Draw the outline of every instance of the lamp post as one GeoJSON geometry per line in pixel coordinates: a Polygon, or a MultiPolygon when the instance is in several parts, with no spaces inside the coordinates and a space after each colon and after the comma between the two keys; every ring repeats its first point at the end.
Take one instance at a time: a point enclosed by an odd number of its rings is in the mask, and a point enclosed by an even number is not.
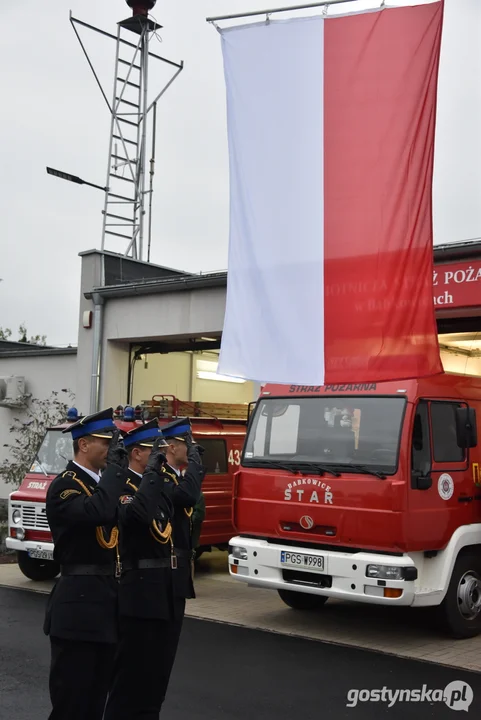
{"type": "Polygon", "coordinates": [[[105,192],[109,189],[96,184],[94,184],[84,180],[79,177],[66,172],[47,167],[46,170],[48,174],[55,176],[68,181],[72,182],[76,184],[82,184],[90,186],[101,190],[105,192]]]}

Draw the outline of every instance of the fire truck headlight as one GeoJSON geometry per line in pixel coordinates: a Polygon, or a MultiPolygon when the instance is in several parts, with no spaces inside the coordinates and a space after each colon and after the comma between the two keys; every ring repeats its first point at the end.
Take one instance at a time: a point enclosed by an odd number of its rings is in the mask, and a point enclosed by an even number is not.
{"type": "Polygon", "coordinates": [[[21,541],[23,541],[25,538],[25,530],[22,528],[17,528],[16,531],[16,537],[21,541]]]}
{"type": "Polygon", "coordinates": [[[14,524],[18,524],[21,520],[21,511],[18,509],[14,509],[12,513],[12,521],[14,524]]]}
{"type": "Polygon", "coordinates": [[[404,580],[404,568],[400,567],[383,565],[368,565],[366,571],[367,577],[388,580],[404,580]]]}
{"type": "Polygon", "coordinates": [[[237,546],[233,546],[235,547],[232,547],[232,556],[237,559],[243,560],[247,560],[248,558],[248,554],[246,548],[237,546]]]}

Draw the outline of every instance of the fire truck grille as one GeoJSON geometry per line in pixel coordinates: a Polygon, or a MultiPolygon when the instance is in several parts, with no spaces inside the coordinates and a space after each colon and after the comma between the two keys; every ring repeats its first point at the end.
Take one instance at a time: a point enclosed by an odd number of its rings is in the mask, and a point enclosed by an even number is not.
{"type": "Polygon", "coordinates": [[[39,507],[31,505],[24,505],[22,508],[22,524],[25,529],[30,529],[49,530],[49,527],[45,511],[45,507],[39,507]]]}

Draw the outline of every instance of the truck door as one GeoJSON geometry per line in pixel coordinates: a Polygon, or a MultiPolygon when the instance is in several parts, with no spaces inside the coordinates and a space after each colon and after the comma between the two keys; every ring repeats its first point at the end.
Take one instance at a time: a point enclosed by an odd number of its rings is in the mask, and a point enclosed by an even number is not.
{"type": "Polygon", "coordinates": [[[454,401],[420,400],[417,406],[413,423],[411,446],[411,475],[409,497],[409,510],[406,529],[406,540],[412,550],[440,549],[446,544],[456,527],[474,522],[474,506],[472,481],[468,472],[468,452],[457,445],[456,432],[456,409],[464,404],[454,401]]]}
{"type": "Polygon", "coordinates": [[[202,530],[201,544],[208,545],[222,545],[227,544],[234,533],[231,516],[232,496],[232,479],[230,469],[229,460],[232,449],[224,437],[214,438],[199,437],[198,442],[204,447],[205,451],[202,461],[207,469],[207,473],[202,486],[206,504],[206,515],[202,530]]]}

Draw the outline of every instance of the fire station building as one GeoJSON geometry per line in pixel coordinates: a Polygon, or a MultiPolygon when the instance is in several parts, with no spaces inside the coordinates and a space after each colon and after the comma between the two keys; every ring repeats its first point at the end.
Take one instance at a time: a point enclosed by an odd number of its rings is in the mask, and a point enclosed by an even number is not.
{"type": "MultiPolygon", "coordinates": [[[[0,347],[0,444],[6,443],[12,415],[18,416],[22,409],[2,400],[2,377],[19,376],[27,391],[39,398],[48,398],[52,392],[67,388],[75,393],[75,405],[81,413],[88,414],[98,408],[147,402],[155,395],[173,395],[183,401],[246,404],[257,398],[259,387],[256,383],[219,377],[216,373],[225,311],[227,272],[192,274],[131,259],[114,253],[92,250],[81,253],[81,278],[78,347],[65,349],[22,347],[17,343],[2,343],[0,347]]],[[[435,247],[434,254],[433,296],[436,311],[442,360],[446,371],[481,376],[481,240],[435,247]]],[[[7,497],[10,488],[0,486],[0,497],[7,497]]],[[[0,463],[6,452],[0,447],[0,463]]]]}
{"type": "MultiPolygon", "coordinates": [[[[251,382],[233,382],[226,378],[219,380],[215,377],[225,309],[227,273],[189,274],[132,260],[110,253],[91,251],[82,254],[82,272],[76,384],[78,406],[83,409],[124,403],[135,404],[152,397],[154,393],[171,393],[186,400],[238,402],[249,402],[256,397],[258,388],[251,382]]],[[[434,251],[435,267],[433,278],[433,292],[443,364],[446,371],[481,375],[481,240],[436,247],[434,251]]]]}

